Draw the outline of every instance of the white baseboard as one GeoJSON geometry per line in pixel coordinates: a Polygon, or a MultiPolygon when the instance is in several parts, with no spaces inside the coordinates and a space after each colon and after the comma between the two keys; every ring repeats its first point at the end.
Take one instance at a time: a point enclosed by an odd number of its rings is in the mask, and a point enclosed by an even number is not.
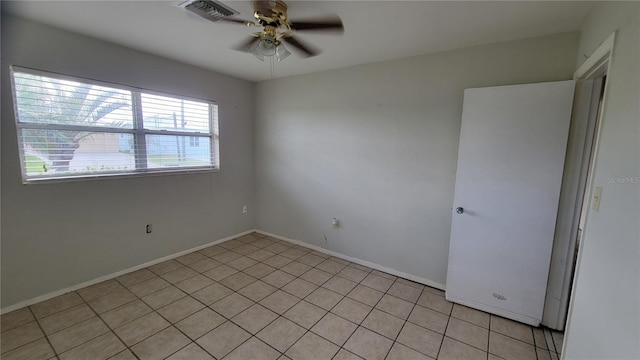
{"type": "Polygon", "coordinates": [[[107,275],[71,286],[60,290],[55,291],[30,299],[0,309],[0,314],[4,314],[12,311],[44,301],[58,296],[73,291],[124,275],[125,274],[145,268],[192,252],[196,251],[254,232],[256,230],[248,230],[243,232],[217,240],[182,251],[135,266],[107,275]]]}
{"type": "Polygon", "coordinates": [[[131,272],[135,271],[196,251],[254,232],[255,232],[288,242],[339,258],[400,277],[438,289],[445,290],[445,285],[420,277],[406,273],[368,261],[363,260],[336,252],[298,240],[287,238],[279,235],[256,229],[252,229],[195,247],[122,270],[117,272],[84,282],[11,305],[0,309],[0,315],[53,298],[64,294],[73,291],[121,276],[131,272]]]}
{"type": "Polygon", "coordinates": [[[406,273],[368,261],[363,260],[332,251],[321,247],[309,244],[299,240],[291,239],[264,231],[255,229],[255,232],[288,242],[339,258],[377,270],[384,272],[403,278],[441,290],[445,290],[445,285],[420,277],[406,273]]]}

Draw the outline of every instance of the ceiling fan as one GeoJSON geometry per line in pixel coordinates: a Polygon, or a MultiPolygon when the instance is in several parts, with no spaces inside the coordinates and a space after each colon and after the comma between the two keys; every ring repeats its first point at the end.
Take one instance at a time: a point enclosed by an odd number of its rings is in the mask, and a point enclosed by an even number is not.
{"type": "Polygon", "coordinates": [[[239,13],[218,1],[206,0],[190,0],[179,5],[180,6],[211,21],[219,21],[240,24],[252,27],[262,27],[262,31],[254,33],[250,38],[236,46],[235,50],[251,53],[262,61],[266,57],[274,56],[279,62],[291,54],[284,45],[285,43],[300,51],[302,57],[312,57],[319,54],[320,50],[306,43],[293,34],[298,31],[331,32],[343,33],[343,25],[341,19],[336,15],[320,19],[301,21],[288,20],[286,3],[282,0],[259,0],[253,2],[254,14],[254,22],[231,17],[239,13]]]}

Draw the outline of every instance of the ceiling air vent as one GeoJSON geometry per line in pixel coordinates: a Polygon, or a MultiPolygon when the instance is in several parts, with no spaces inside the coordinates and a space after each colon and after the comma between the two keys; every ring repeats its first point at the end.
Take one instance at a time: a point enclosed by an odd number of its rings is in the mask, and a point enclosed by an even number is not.
{"type": "Polygon", "coordinates": [[[216,22],[225,17],[234,15],[239,14],[239,12],[217,1],[205,0],[190,0],[182,3],[178,5],[178,6],[183,8],[196,14],[212,22],[216,22]]]}

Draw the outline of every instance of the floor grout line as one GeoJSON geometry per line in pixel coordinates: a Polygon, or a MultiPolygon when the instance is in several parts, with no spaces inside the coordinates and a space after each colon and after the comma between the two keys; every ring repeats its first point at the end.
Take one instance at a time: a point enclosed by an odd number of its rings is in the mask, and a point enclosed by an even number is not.
{"type": "MultiPolygon", "coordinates": [[[[35,314],[31,308],[31,306],[28,307],[29,312],[30,312],[43,335],[45,339],[49,345],[55,357],[58,355],[50,340],[48,336],[42,327],[35,314]]],[[[10,351],[12,351],[18,349],[23,346],[21,346],[17,348],[10,351]]],[[[35,341],[39,341],[41,339],[37,339],[38,340],[36,340],[30,343],[36,342],[35,341]]]]}

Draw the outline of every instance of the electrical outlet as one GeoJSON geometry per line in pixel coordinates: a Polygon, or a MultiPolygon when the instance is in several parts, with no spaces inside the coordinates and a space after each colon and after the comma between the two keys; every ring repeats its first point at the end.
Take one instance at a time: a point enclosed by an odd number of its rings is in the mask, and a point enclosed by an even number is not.
{"type": "Polygon", "coordinates": [[[248,212],[248,207],[247,205],[243,205],[242,210],[242,212],[243,214],[248,212]]]}
{"type": "Polygon", "coordinates": [[[153,228],[152,224],[147,224],[146,227],[146,233],[148,234],[152,232],[152,228],[153,228]]]}

